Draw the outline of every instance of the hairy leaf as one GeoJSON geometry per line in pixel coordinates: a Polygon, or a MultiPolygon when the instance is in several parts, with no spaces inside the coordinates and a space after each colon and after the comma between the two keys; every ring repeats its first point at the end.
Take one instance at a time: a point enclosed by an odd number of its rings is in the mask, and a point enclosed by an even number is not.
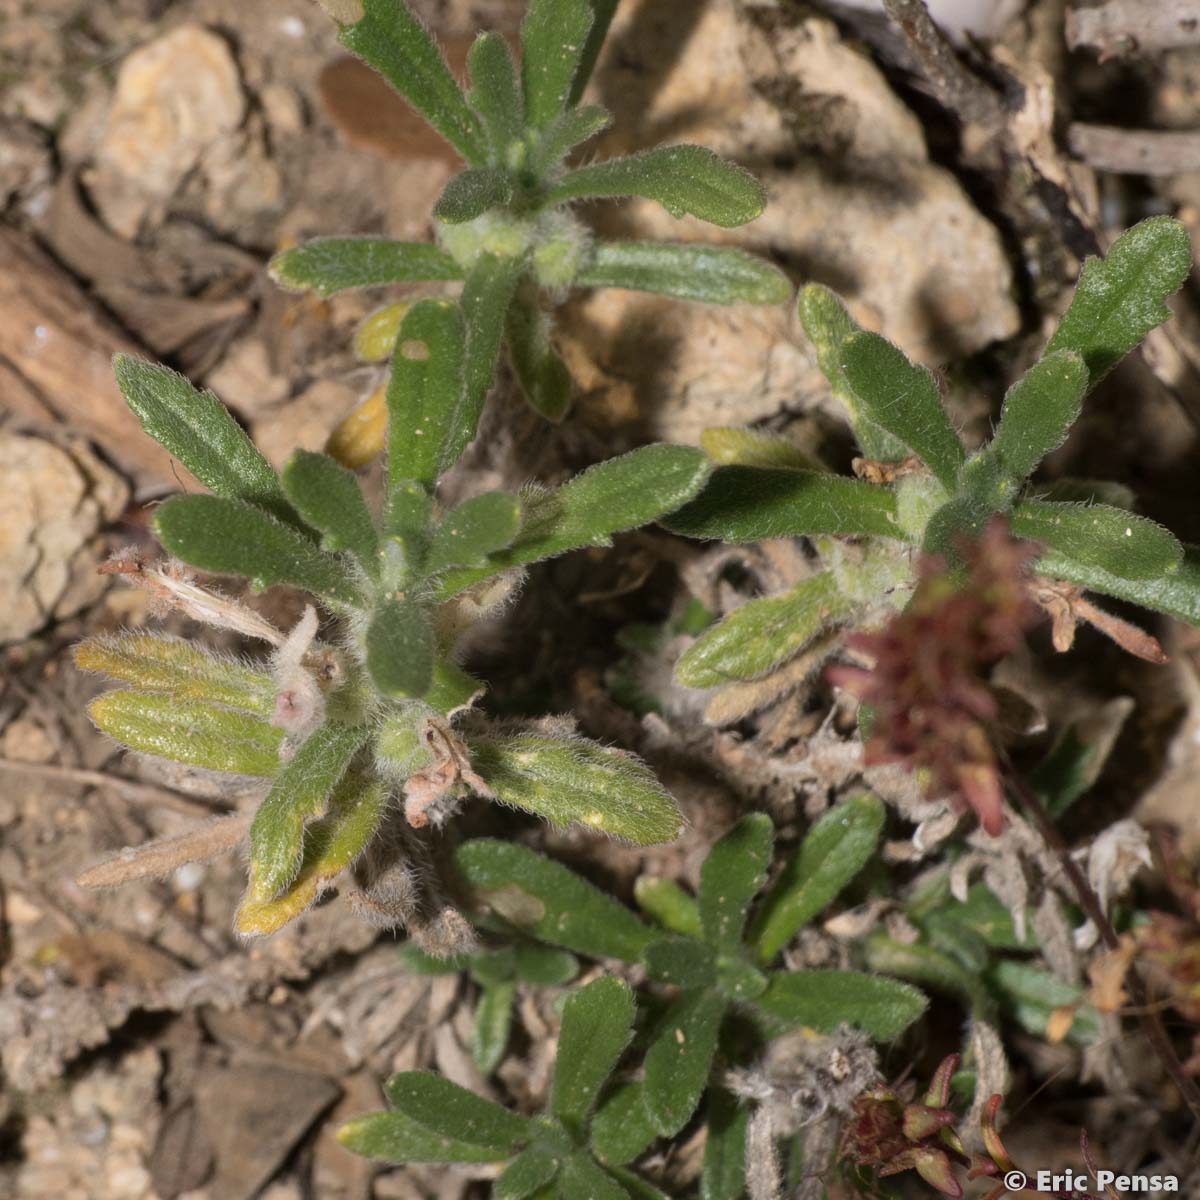
{"type": "Polygon", "coordinates": [[[564,111],[546,127],[532,147],[529,156],[529,169],[536,177],[541,177],[561,163],[574,147],[590,139],[608,127],[612,120],[611,115],[606,109],[598,105],[589,105],[564,111]]]}
{"type": "Polygon", "coordinates": [[[451,177],[436,204],[433,213],[435,218],[448,224],[459,224],[471,221],[490,209],[507,204],[512,197],[512,186],[508,173],[499,167],[481,167],[469,169],[451,177]]]}
{"type": "Polygon", "coordinates": [[[578,1152],[563,1162],[557,1177],[555,1196],[560,1200],[630,1200],[627,1190],[588,1156],[578,1152]]]}
{"type": "Polygon", "coordinates": [[[323,547],[333,551],[346,550],[352,552],[366,573],[376,580],[379,574],[379,548],[377,534],[361,490],[353,474],[326,455],[297,449],[281,473],[284,491],[304,520],[324,534],[323,547]]]}
{"type": "Polygon", "coordinates": [[[752,175],[701,146],[679,145],[653,149],[576,169],[563,177],[547,194],[548,205],[581,199],[638,196],[657,201],[675,218],[691,215],[722,227],[736,227],[755,219],[766,207],[766,192],[752,175]]]}
{"type": "Polygon", "coordinates": [[[660,522],[673,531],[695,537],[741,542],[770,538],[818,535],[872,535],[900,539],[904,536],[896,520],[896,500],[892,490],[820,472],[744,467],[722,467],[715,470],[706,488],[696,499],[660,522]]]}
{"type": "Polygon", "coordinates": [[[471,85],[467,100],[485,124],[496,159],[502,161],[510,145],[522,136],[523,130],[523,104],[508,46],[502,35],[490,32],[478,35],[469,52],[468,61],[471,85]]]}
{"type": "Polygon", "coordinates": [[[1088,258],[1082,268],[1072,303],[1046,348],[1046,355],[1062,350],[1073,350],[1084,359],[1092,387],[1152,330],[1169,319],[1172,313],[1163,301],[1181,287],[1191,267],[1191,246],[1186,227],[1173,217],[1159,216],[1146,219],[1120,236],[1104,258],[1088,258]]]}
{"type": "Polygon", "coordinates": [[[1094,1043],[1100,1039],[1099,1017],[1091,1004],[1083,1003],[1084,989],[1061,980],[1049,972],[1030,963],[1011,960],[1000,960],[988,972],[987,981],[999,994],[1002,1001],[1025,1029],[1039,1037],[1045,1037],[1051,1017],[1056,1010],[1068,1007],[1074,1010],[1074,1019],[1065,1038],[1071,1045],[1082,1046],[1094,1043]]]}
{"type": "Polygon", "coordinates": [[[521,981],[539,986],[558,986],[568,983],[578,974],[579,966],[577,959],[568,952],[538,945],[521,943],[515,947],[515,975],[521,981]]]}
{"type": "Polygon", "coordinates": [[[897,980],[855,971],[814,969],[775,975],[766,991],[755,1002],[756,1006],[789,1028],[808,1027],[823,1033],[833,1033],[842,1022],[848,1022],[878,1041],[892,1041],[925,1011],[928,1001],[918,990],[897,980]]]}
{"type": "Polygon", "coordinates": [[[755,896],[765,883],[774,844],[774,825],[766,814],[752,813],[744,817],[714,844],[701,868],[698,904],[705,939],[720,952],[727,953],[739,948],[749,908],[755,896]]]}
{"type": "Polygon", "coordinates": [[[716,1047],[718,1032],[729,1005],[725,997],[713,988],[684,994],[665,1015],[648,1050],[645,1061],[645,1102],[648,1115],[658,1132],[664,1136],[673,1136],[688,1122],[706,1085],[716,1047]]]}
{"type": "Polygon", "coordinates": [[[588,0],[593,13],[593,21],[577,67],[568,100],[571,105],[577,104],[591,78],[593,70],[606,36],[617,5],[618,0],[588,0]]]}
{"type": "Polygon", "coordinates": [[[791,283],[781,271],[763,259],[736,248],[640,241],[634,242],[596,242],[586,263],[573,280],[576,287],[616,287],[668,295],[679,299],[718,304],[744,303],[772,305],[786,302],[791,292],[791,283]]]}
{"type": "Polygon", "coordinates": [[[713,1087],[709,1092],[706,1113],[707,1133],[700,1196],[702,1200],[742,1200],[745,1188],[746,1166],[746,1134],[750,1108],[724,1089],[713,1087]]]}
{"type": "Polygon", "coordinates": [[[1005,397],[1000,424],[989,448],[999,456],[1008,476],[1018,481],[1028,478],[1045,456],[1061,445],[1080,413],[1088,385],[1088,372],[1081,356],[1070,350],[1063,350],[1043,358],[1029,369],[1022,378],[1009,389],[1005,397]]]}
{"type": "Polygon", "coordinates": [[[455,865],[480,900],[530,936],[593,957],[609,957],[632,963],[637,962],[644,948],[658,936],[628,909],[562,865],[513,843],[479,839],[463,843],[455,853],[455,865]]]}
{"type": "Polygon", "coordinates": [[[622,1082],[607,1090],[601,1099],[593,1117],[590,1128],[590,1147],[599,1161],[607,1166],[621,1166],[639,1157],[658,1136],[649,1119],[644,1105],[644,1085],[639,1082],[622,1082]]]}
{"type": "Polygon", "coordinates": [[[822,463],[783,437],[745,428],[729,427],[715,427],[704,430],[700,440],[701,446],[715,464],[723,466],[735,465],[752,467],[785,468],[800,470],[821,471],[825,469],[822,463]]]}
{"type": "Polygon", "coordinates": [[[166,550],[191,565],[214,573],[248,578],[256,591],[275,584],[287,584],[319,595],[339,605],[354,606],[361,602],[360,591],[344,561],[322,550],[297,531],[250,503],[216,496],[190,495],[172,497],[158,508],[154,520],[155,533],[166,550]]]}
{"type": "Polygon", "coordinates": [[[490,1163],[502,1161],[511,1156],[507,1150],[453,1139],[398,1112],[376,1112],[357,1117],[342,1125],[337,1132],[337,1139],[347,1150],[368,1158],[394,1163],[490,1163]]]}
{"type": "Polygon", "coordinates": [[[572,86],[593,21],[593,13],[588,0],[530,0],[521,27],[522,61],[522,84],[527,125],[532,130],[541,130],[556,118],[567,105],[572,86]]]}
{"type": "Polygon", "coordinates": [[[857,331],[842,342],[842,367],[844,378],[869,418],[914,451],[948,490],[954,490],[965,455],[962,444],[943,408],[936,379],[928,369],[911,363],[899,348],[877,334],[857,331]]]}
{"type": "Polygon", "coordinates": [[[366,636],[367,665],[373,681],[384,694],[395,697],[422,697],[429,688],[433,669],[434,638],[428,614],[422,605],[411,599],[385,599],[374,611],[366,636]]]}
{"type": "Polygon", "coordinates": [[[650,979],[686,990],[707,987],[714,982],[716,975],[716,952],[712,947],[690,937],[667,937],[649,944],[643,954],[643,962],[650,979]]]}
{"type": "Polygon", "coordinates": [[[672,841],[682,829],[681,817],[672,797],[642,761],[631,754],[578,737],[556,737],[528,732],[510,737],[483,737],[472,740],[472,764],[502,802],[542,816],[558,827],[577,822],[643,846],[672,841]]]}
{"type": "Polygon", "coordinates": [[[572,400],[572,381],[569,372],[554,347],[551,335],[552,323],[533,299],[517,294],[509,307],[506,320],[505,335],[511,364],[523,394],[534,410],[547,419],[558,423],[566,416],[572,400]]]}
{"type": "Polygon", "coordinates": [[[502,1061],[509,1040],[512,1022],[512,1011],[516,993],[516,985],[512,982],[496,982],[483,987],[478,1000],[472,1028],[471,1047],[472,1058],[483,1075],[490,1075],[502,1061]]]}
{"type": "Polygon", "coordinates": [[[601,1089],[630,1041],[635,1007],[632,993],[627,983],[613,976],[607,976],[595,980],[569,997],[564,1007],[549,1110],[576,1138],[582,1135],[601,1089]]]}
{"type": "Polygon", "coordinates": [[[340,43],[381,74],[426,119],[428,123],[470,163],[486,162],[487,140],[478,118],[468,105],[436,44],[405,4],[396,0],[362,0],[365,15],[357,23],[343,28],[338,35],[340,43]]]}
{"type": "Polygon", "coordinates": [[[515,1158],[496,1180],[493,1189],[494,1200],[526,1200],[553,1181],[559,1167],[558,1159],[544,1148],[535,1145],[528,1148],[515,1158]]]}
{"type": "Polygon", "coordinates": [[[435,531],[431,542],[426,568],[431,573],[454,567],[479,566],[491,553],[506,548],[516,537],[521,525],[521,505],[517,496],[503,492],[487,492],[464,501],[449,512],[435,531]]]}
{"type": "Polygon", "coordinates": [[[995,1001],[981,980],[950,955],[922,943],[902,944],[882,934],[873,934],[865,942],[866,962],[871,969],[902,977],[957,996],[966,1002],[977,1016],[992,1021],[995,1015],[995,1001]]]}
{"type": "Polygon", "coordinates": [[[384,1089],[388,1100],[395,1111],[451,1139],[499,1151],[505,1156],[516,1153],[532,1133],[532,1121],[473,1093],[441,1076],[426,1072],[411,1071],[398,1074],[388,1079],[384,1089]]]}
{"type": "Polygon", "coordinates": [[[295,290],[313,290],[323,298],[346,290],[393,284],[440,280],[460,280],[464,272],[455,259],[435,245],[366,237],[332,237],[315,240],[275,255],[270,264],[271,277],[283,288],[295,290]]]}
{"type": "Polygon", "coordinates": [[[702,930],[697,902],[672,879],[640,876],[635,883],[635,897],[640,907],[664,927],[672,932],[688,937],[699,938],[702,930]]]}
{"type": "Polygon", "coordinates": [[[884,819],[883,805],[875,795],[863,794],[839,803],[821,816],[808,832],[798,852],[788,863],[761,905],[748,938],[755,945],[758,961],[764,965],[772,961],[793,936],[829,904],[868,862],[876,848],[884,819]]]}

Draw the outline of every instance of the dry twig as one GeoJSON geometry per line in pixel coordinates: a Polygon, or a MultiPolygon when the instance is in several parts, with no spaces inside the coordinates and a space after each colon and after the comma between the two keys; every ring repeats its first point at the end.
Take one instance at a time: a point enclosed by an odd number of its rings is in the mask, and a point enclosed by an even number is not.
{"type": "Polygon", "coordinates": [[[1200,45],[1200,2],[1196,0],[1109,0],[1097,7],[1078,7],[1068,10],[1066,18],[1066,39],[1070,48],[1091,47],[1099,50],[1102,58],[1133,52],[1157,51],[1174,47],[1200,45]]]}
{"type": "Polygon", "coordinates": [[[1095,169],[1122,174],[1170,175],[1200,169],[1200,130],[1170,131],[1134,129],[1074,122],[1068,128],[1068,142],[1071,152],[1095,169]]]}

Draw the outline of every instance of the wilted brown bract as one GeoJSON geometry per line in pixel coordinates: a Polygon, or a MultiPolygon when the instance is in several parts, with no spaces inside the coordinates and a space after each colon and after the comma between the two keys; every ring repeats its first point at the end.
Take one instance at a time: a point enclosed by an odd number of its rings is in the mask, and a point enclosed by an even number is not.
{"type": "Polygon", "coordinates": [[[134,880],[165,877],[180,867],[195,862],[209,861],[237,847],[247,836],[252,814],[233,814],[212,821],[181,834],[155,840],[138,847],[128,847],[112,858],[84,872],[75,880],[80,886],[91,889],[114,887],[134,880]]]}

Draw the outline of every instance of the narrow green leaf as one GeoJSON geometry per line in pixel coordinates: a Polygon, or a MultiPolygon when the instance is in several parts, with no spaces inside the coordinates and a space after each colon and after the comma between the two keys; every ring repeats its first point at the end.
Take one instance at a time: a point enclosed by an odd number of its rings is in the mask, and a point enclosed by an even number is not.
{"type": "Polygon", "coordinates": [[[549,1110],[576,1137],[582,1136],[600,1091],[630,1041],[635,1007],[632,993],[627,983],[615,977],[607,976],[596,980],[569,996],[564,1007],[549,1110]]]}
{"type": "Polygon", "coordinates": [[[639,1082],[624,1082],[605,1090],[590,1124],[590,1146],[597,1159],[606,1166],[622,1166],[639,1157],[656,1138],[657,1134],[647,1114],[644,1102],[644,1085],[639,1082]]]}
{"type": "Polygon", "coordinates": [[[252,504],[216,496],[190,495],[171,497],[157,509],[154,520],[155,533],[166,550],[191,565],[214,573],[248,578],[256,591],[275,584],[286,584],[319,595],[339,605],[354,606],[361,602],[359,588],[343,560],[316,547],[309,539],[252,504]]]}
{"type": "Polygon", "coordinates": [[[612,119],[609,111],[598,105],[589,105],[578,108],[569,109],[558,116],[543,130],[529,152],[529,169],[535,176],[540,178],[560,164],[574,147],[592,138],[608,127],[612,119]]]}
{"type": "Polygon", "coordinates": [[[429,486],[458,458],[454,448],[460,439],[459,420],[465,385],[466,325],[461,308],[447,300],[427,299],[414,304],[402,322],[392,361],[392,371],[387,391],[389,438],[388,468],[390,485],[412,479],[429,486]]]}
{"type": "Polygon", "coordinates": [[[510,305],[506,316],[505,338],[512,367],[525,398],[537,413],[549,420],[559,422],[567,415],[572,399],[572,380],[564,363],[553,345],[551,319],[538,306],[535,299],[517,293],[510,305]]]}
{"type": "Polygon", "coordinates": [[[448,224],[461,224],[474,220],[490,209],[507,204],[512,197],[512,183],[506,170],[496,167],[480,167],[466,170],[451,177],[436,204],[433,213],[435,218],[448,224]]]}
{"type": "Polygon", "coordinates": [[[1183,560],[1183,546],[1170,531],[1146,518],[1104,505],[1065,504],[1027,499],[1016,506],[1011,517],[1012,532],[1017,536],[1042,543],[1055,553],[1074,560],[1086,567],[1095,567],[1127,579],[1151,580],[1176,570],[1183,560]]]}
{"type": "Polygon", "coordinates": [[[281,479],[284,491],[304,520],[324,534],[323,547],[333,551],[346,550],[352,552],[366,573],[376,580],[379,574],[379,547],[377,534],[360,487],[353,473],[340,465],[327,455],[297,449],[284,468],[281,479]]]}
{"type": "Polygon", "coordinates": [[[848,1022],[878,1041],[892,1041],[925,1011],[928,1001],[918,990],[897,980],[861,972],[830,969],[815,969],[775,975],[766,992],[755,1001],[756,1006],[789,1028],[808,1027],[823,1033],[833,1033],[842,1022],[848,1022]]]}
{"type": "Polygon", "coordinates": [[[854,393],[869,418],[914,451],[948,490],[953,491],[965,457],[962,444],[943,408],[936,379],[928,369],[911,363],[899,348],[876,333],[856,332],[842,342],[842,369],[846,383],[854,393]]]}
{"type": "Polygon", "coordinates": [[[251,667],[231,657],[220,656],[189,641],[164,635],[128,631],[91,638],[73,647],[73,660],[78,669],[99,673],[134,685],[144,691],[162,692],[180,700],[201,701],[229,708],[236,708],[266,718],[273,716],[278,686],[269,672],[251,667]]]}
{"type": "Polygon", "coordinates": [[[820,472],[742,467],[716,468],[709,483],[699,497],[661,522],[672,531],[690,536],[740,542],[770,538],[818,535],[870,535],[900,539],[904,536],[896,520],[896,497],[890,489],[820,472]]]}
{"type": "Polygon", "coordinates": [[[1016,481],[1027,479],[1046,456],[1061,445],[1080,413],[1088,385],[1088,371],[1081,356],[1067,349],[1043,358],[1032,366],[1007,392],[1002,409],[1001,422],[989,447],[999,456],[1008,475],[1016,481]]]}
{"type": "Polygon", "coordinates": [[[987,976],[987,982],[1000,995],[1002,1002],[1026,1030],[1038,1036],[1045,1036],[1052,1014],[1058,1009],[1070,1006],[1074,1009],[1074,1020],[1065,1039],[1073,1045],[1084,1046],[1095,1043],[1100,1037],[1099,1018],[1093,1006],[1084,1002],[1086,994],[1083,988],[1064,982],[1049,972],[1030,963],[1013,960],[1001,960],[994,964],[987,976]]]}
{"type": "Polygon", "coordinates": [[[676,667],[676,677],[684,686],[702,688],[718,686],[736,680],[749,680],[768,673],[803,649],[806,644],[825,630],[849,618],[856,605],[842,594],[832,573],[823,572],[806,579],[783,595],[752,600],[740,606],[701,636],[681,656],[676,667]]]}
{"type": "Polygon", "coordinates": [[[540,1146],[531,1146],[516,1157],[496,1180],[493,1189],[494,1200],[528,1200],[539,1190],[552,1182],[558,1170],[558,1159],[540,1146]]]}
{"type": "Polygon", "coordinates": [[[490,32],[478,35],[467,56],[471,83],[468,100],[485,125],[497,160],[502,162],[509,147],[523,135],[523,102],[517,83],[513,62],[507,43],[502,35],[490,32]]]}
{"type": "Polygon", "coordinates": [[[549,192],[545,202],[550,205],[581,199],[639,196],[657,201],[675,218],[690,215],[725,228],[740,226],[761,215],[767,201],[765,190],[750,173],[699,145],[678,145],[653,149],[576,169],[563,177],[549,192]]]}
{"type": "Polygon", "coordinates": [[[926,554],[942,556],[951,567],[961,566],[963,549],[981,536],[994,511],[989,503],[985,503],[967,491],[937,507],[925,526],[922,548],[926,554]]]}
{"type": "Polygon", "coordinates": [[[955,958],[922,943],[902,944],[882,934],[874,934],[865,941],[866,962],[871,969],[908,979],[942,992],[947,992],[960,998],[979,1016],[990,1021],[995,1017],[995,1001],[981,980],[962,966],[955,958]]]}
{"type": "Polygon", "coordinates": [[[477,951],[469,956],[469,970],[473,979],[485,987],[501,983],[513,982],[515,977],[515,952],[513,946],[502,946],[497,948],[477,951]]]}
{"type": "Polygon", "coordinates": [[[312,290],[323,298],[347,290],[402,283],[463,279],[463,270],[454,258],[435,245],[366,237],[320,238],[274,255],[269,268],[272,277],[283,289],[312,290]]]}
{"type": "Polygon", "coordinates": [[[829,904],[866,864],[874,853],[884,821],[884,807],[875,795],[862,794],[835,805],[812,826],[801,845],[763,901],[752,925],[749,940],[755,945],[758,961],[764,965],[772,961],[793,936],[829,904]]]}
{"type": "Polygon", "coordinates": [[[89,704],[88,712],[98,728],[131,750],[215,771],[262,777],[272,777],[279,768],[279,753],[284,731],[248,714],[158,693],[119,689],[104,694],[89,704]]]}
{"type": "Polygon", "coordinates": [[[807,336],[814,346],[819,367],[829,383],[834,394],[844,404],[864,456],[872,461],[897,462],[906,457],[907,449],[904,443],[871,420],[845,376],[842,365],[844,341],[852,334],[861,330],[837,295],[824,285],[810,284],[801,289],[798,300],[798,315],[807,336]]]}
{"type": "Polygon", "coordinates": [[[593,14],[588,0],[530,0],[521,27],[522,61],[522,81],[527,126],[532,130],[541,130],[565,109],[593,20],[593,14]]]}
{"type": "Polygon", "coordinates": [[[707,1082],[716,1048],[718,1031],[730,1004],[715,988],[685,994],[669,1009],[656,1032],[645,1059],[645,1103],[649,1118],[661,1136],[674,1136],[692,1116],[707,1082]]]}
{"type": "Polygon", "coordinates": [[[1054,819],[1059,818],[1096,783],[1136,703],[1131,697],[1116,697],[1097,707],[1086,711],[1062,727],[1052,747],[1028,773],[1028,782],[1054,819]]]}
{"type": "Polygon", "coordinates": [[[977,934],[991,947],[1008,950],[1024,950],[1037,949],[1038,941],[1028,923],[1024,939],[1018,938],[1011,912],[983,882],[970,886],[965,902],[947,901],[943,912],[977,934]]]}
{"type": "Polygon", "coordinates": [[[432,533],[433,517],[432,497],[427,486],[413,479],[397,478],[393,475],[389,477],[384,505],[382,528],[385,539],[382,549],[382,564],[388,571],[390,578],[402,579],[420,571],[423,567],[432,533]]]}
{"type": "Polygon", "coordinates": [[[579,1153],[572,1156],[562,1163],[556,1182],[555,1196],[560,1200],[629,1200],[629,1194],[624,1187],[585,1154],[579,1153]]]}
{"type": "Polygon", "coordinates": [[[164,447],[216,495],[253,504],[292,524],[298,523],[295,512],[285,499],[275,472],[213,392],[196,390],[184,377],[167,368],[119,353],[113,360],[115,376],[123,396],[145,432],[164,447]]]}
{"type": "Polygon", "coordinates": [[[579,972],[579,961],[568,952],[534,944],[522,943],[515,947],[515,976],[524,982],[538,986],[560,986],[572,981],[579,972]]]}
{"type": "Polygon", "coordinates": [[[716,465],[725,466],[735,465],[752,467],[783,468],[799,470],[822,471],[826,469],[822,463],[784,437],[746,428],[730,427],[711,427],[701,434],[700,445],[716,465]]]}
{"type": "Polygon", "coordinates": [[[564,738],[529,733],[506,737],[483,737],[472,740],[472,765],[502,802],[542,816],[559,828],[576,822],[642,846],[672,841],[682,829],[682,820],[672,797],[643,762],[631,754],[578,737],[564,738]]]}
{"type": "Polygon", "coordinates": [[[495,1104],[436,1074],[415,1071],[400,1073],[390,1078],[383,1089],[394,1111],[448,1138],[500,1152],[501,1158],[515,1154],[532,1135],[533,1129],[530,1119],[495,1104]]]}
{"type": "Polygon", "coordinates": [[[342,28],[338,39],[343,46],[376,70],[426,119],[428,123],[470,163],[486,162],[487,148],[486,137],[478,119],[467,103],[436,44],[402,0],[362,0],[365,14],[357,23],[342,28]]]}
{"type": "Polygon", "coordinates": [[[467,567],[481,565],[491,553],[506,548],[516,537],[521,525],[521,505],[517,496],[503,492],[488,492],[465,500],[448,513],[434,533],[426,565],[428,572],[433,573],[455,567],[467,567]]]}
{"type": "Polygon", "coordinates": [[[569,104],[574,105],[578,103],[590,80],[617,5],[618,0],[589,0],[593,13],[593,21],[578,64],[568,100],[569,104]]]}
{"type": "Polygon", "coordinates": [[[654,444],[592,466],[556,490],[531,489],[522,495],[524,519],[521,533],[511,547],[492,556],[492,565],[485,569],[448,575],[443,579],[440,599],[445,599],[500,570],[546,559],[580,547],[609,545],[612,534],[644,525],[683,505],[700,490],[711,469],[704,453],[690,447],[654,444]]]}
{"type": "Polygon", "coordinates": [[[614,1167],[610,1173],[625,1189],[631,1200],[672,1200],[669,1196],[658,1188],[626,1168],[614,1167]]]}
{"type": "Polygon", "coordinates": [[[512,1012],[517,985],[510,982],[497,982],[484,987],[478,1000],[472,1029],[471,1052],[473,1060],[484,1076],[490,1075],[502,1061],[508,1044],[512,1022],[512,1012]]]}
{"type": "Polygon", "coordinates": [[[684,937],[668,937],[656,941],[647,946],[642,957],[649,979],[687,990],[707,987],[715,981],[717,968],[716,953],[712,947],[692,938],[684,937]]]}
{"type": "Polygon", "coordinates": [[[1084,359],[1092,387],[1152,330],[1172,317],[1164,299],[1180,289],[1191,267],[1191,246],[1186,227],[1173,217],[1157,216],[1143,221],[1120,236],[1104,258],[1088,258],[1083,266],[1072,302],[1045,350],[1047,355],[1060,350],[1073,350],[1084,359]]]}
{"type": "Polygon", "coordinates": [[[531,937],[592,957],[608,957],[631,963],[638,962],[642,951],[657,935],[625,907],[564,866],[516,844],[478,838],[461,845],[455,852],[455,865],[480,900],[531,937]]]}
{"type": "Polygon", "coordinates": [[[950,955],[969,971],[978,974],[985,970],[989,961],[988,945],[981,936],[943,911],[935,911],[927,916],[922,923],[922,929],[931,946],[950,955]]]}
{"type": "Polygon", "coordinates": [[[701,868],[698,904],[705,939],[720,952],[727,953],[739,948],[749,908],[755,896],[765,883],[774,844],[774,825],[766,814],[754,813],[744,817],[714,844],[701,868]]]}
{"type": "Polygon", "coordinates": [[[366,636],[367,666],[375,685],[387,695],[395,697],[422,697],[429,688],[433,667],[434,639],[428,613],[422,605],[411,599],[384,599],[374,611],[366,636]]]}
{"type": "Polygon", "coordinates": [[[698,906],[695,899],[684,891],[674,880],[647,876],[640,876],[635,883],[635,897],[640,907],[664,927],[672,932],[688,937],[699,938],[702,930],[698,906]]]}
{"type": "Polygon", "coordinates": [[[784,273],[763,259],[736,248],[637,241],[639,242],[596,242],[587,261],[574,280],[574,287],[616,287],[667,295],[679,299],[726,305],[740,303],[774,305],[788,301],[792,285],[784,273]]]}
{"type": "Polygon", "coordinates": [[[306,822],[321,815],[331,794],[346,770],[352,758],[368,739],[370,731],[368,727],[353,727],[327,722],[309,736],[279,773],[269,793],[257,809],[250,831],[251,859],[251,888],[258,898],[273,898],[292,883],[300,868],[306,822]]]}
{"type": "Polygon", "coordinates": [[[502,1161],[510,1156],[508,1151],[454,1139],[429,1128],[398,1112],[376,1112],[355,1118],[339,1127],[336,1135],[339,1142],[349,1151],[364,1157],[397,1164],[422,1163],[484,1164],[502,1161]]]}
{"type": "Polygon", "coordinates": [[[745,1190],[746,1168],[746,1131],[751,1109],[726,1090],[714,1087],[709,1090],[707,1106],[707,1133],[700,1196],[702,1200],[742,1200],[745,1190]]]}

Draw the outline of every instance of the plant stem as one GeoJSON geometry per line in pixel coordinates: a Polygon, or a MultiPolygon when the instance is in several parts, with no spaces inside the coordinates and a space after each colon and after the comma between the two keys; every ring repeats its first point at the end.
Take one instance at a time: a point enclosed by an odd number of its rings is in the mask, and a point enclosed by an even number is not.
{"type": "MultiPolygon", "coordinates": [[[[1023,778],[1007,763],[1006,782],[1020,804],[1032,818],[1043,838],[1055,853],[1076,894],[1079,904],[1098,930],[1106,947],[1111,950],[1119,948],[1119,939],[1096,894],[1038,796],[1023,778]]],[[[1196,1120],[1200,1123],[1200,1086],[1185,1073],[1156,1011],[1150,1003],[1148,991],[1136,965],[1131,963],[1126,978],[1143,1032],[1196,1120]]]]}

